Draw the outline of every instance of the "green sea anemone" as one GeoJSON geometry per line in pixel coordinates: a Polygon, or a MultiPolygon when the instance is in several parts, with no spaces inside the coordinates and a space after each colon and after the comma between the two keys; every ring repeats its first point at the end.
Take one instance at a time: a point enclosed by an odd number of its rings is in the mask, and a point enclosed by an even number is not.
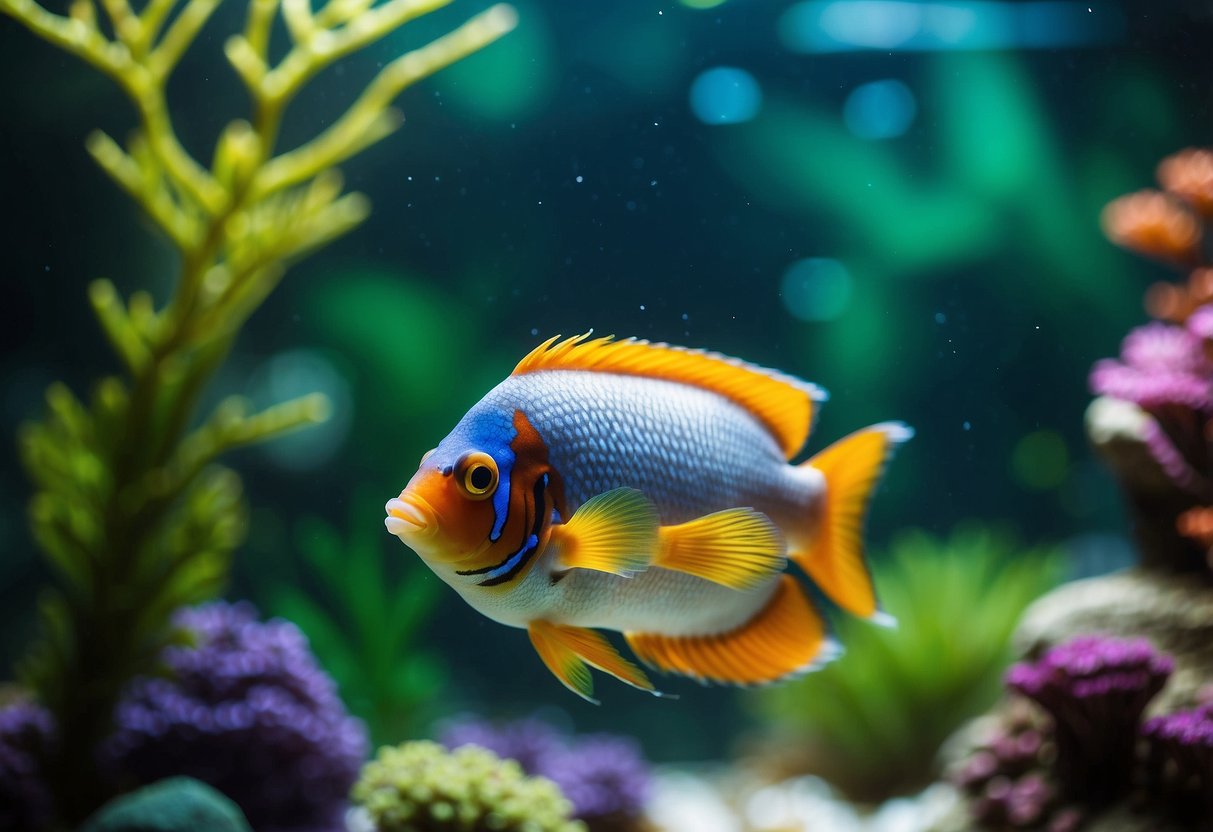
{"type": "Polygon", "coordinates": [[[377,832],[586,832],[583,824],[569,819],[572,806],[554,783],[542,777],[526,777],[517,762],[501,760],[488,751],[471,745],[450,752],[435,742],[419,741],[381,749],[376,759],[366,765],[352,792],[352,799],[366,811],[377,832]]]}

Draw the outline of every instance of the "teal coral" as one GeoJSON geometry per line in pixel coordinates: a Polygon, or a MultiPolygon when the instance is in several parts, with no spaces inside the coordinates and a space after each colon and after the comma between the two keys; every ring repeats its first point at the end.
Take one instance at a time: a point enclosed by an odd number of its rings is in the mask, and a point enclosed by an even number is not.
{"type": "Polygon", "coordinates": [[[215,596],[228,574],[232,553],[243,537],[247,518],[237,475],[214,464],[222,453],[325,418],[325,399],[311,395],[250,415],[246,401],[230,397],[193,430],[200,395],[227,355],[241,326],[280,282],[287,264],[352,229],[370,210],[363,195],[345,192],[335,166],[391,133],[402,121],[390,103],[405,87],[480,48],[514,27],[517,15],[509,5],[493,6],[455,30],[386,64],[349,108],[317,136],[285,152],[276,148],[285,111],[296,94],[320,71],[440,6],[445,0],[331,0],[314,11],[307,0],[250,0],[244,31],[227,39],[224,52],[252,100],[252,117],[231,120],[219,136],[209,168],[192,157],[174,132],[167,94],[170,77],[221,0],[149,0],[137,10],[126,0],[71,0],[67,15],[55,14],[32,0],[0,0],[0,9],[44,39],[91,64],[116,82],[132,101],[141,123],[124,148],[103,132],[92,133],[86,147],[101,167],[138,202],[180,256],[173,296],[161,308],[142,290],[123,300],[110,280],[95,280],[88,293],[102,330],[119,358],[125,376],[102,379],[87,405],[60,383],[49,390],[47,418],[24,429],[20,441],[24,462],[37,489],[29,510],[34,537],[61,578],[61,589],[43,597],[41,638],[23,668],[23,679],[55,716],[64,742],[48,769],[63,821],[78,821],[103,801],[91,752],[109,729],[111,710],[126,679],[152,670],[157,652],[174,638],[168,619],[173,609],[215,596]],[[283,56],[271,56],[270,40],[280,16],[290,43],[283,56]]]}
{"type": "Polygon", "coordinates": [[[516,762],[500,760],[490,752],[470,745],[450,752],[434,742],[420,741],[381,749],[376,759],[366,765],[352,792],[353,800],[364,808],[378,832],[585,832],[584,824],[569,819],[572,807],[552,782],[540,777],[526,777],[516,762]]]}
{"type": "Polygon", "coordinates": [[[81,827],[80,832],[249,832],[250,828],[236,804],[210,786],[190,778],[176,777],[161,781],[114,800],[103,807],[81,827]]]}
{"type": "Polygon", "coordinates": [[[925,787],[937,773],[936,758],[941,745],[963,722],[991,705],[1000,693],[1002,672],[1011,660],[1010,637],[1026,605],[1057,583],[1059,559],[1045,551],[1021,551],[1010,536],[976,525],[960,526],[948,539],[938,539],[920,531],[905,532],[894,541],[889,557],[874,563],[875,583],[886,608],[899,622],[894,629],[846,618],[838,622],[838,636],[848,649],[842,660],[797,681],[763,691],[758,705],[777,731],[795,737],[791,766],[823,776],[854,799],[873,803],[925,787]]]}

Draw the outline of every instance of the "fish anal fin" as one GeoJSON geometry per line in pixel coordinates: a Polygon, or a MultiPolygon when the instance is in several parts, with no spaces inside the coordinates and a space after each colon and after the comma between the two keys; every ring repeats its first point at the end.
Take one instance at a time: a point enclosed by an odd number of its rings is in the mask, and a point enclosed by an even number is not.
{"type": "Polygon", "coordinates": [[[803,464],[820,470],[825,480],[825,506],[815,538],[807,551],[791,555],[829,598],[846,611],[865,618],[881,619],[871,575],[864,559],[863,528],[871,496],[889,459],[897,446],[912,437],[913,431],[903,423],[889,422],[866,428],[838,441],[803,464]]]}
{"type": "Polygon", "coordinates": [[[785,543],[777,527],[766,515],[749,508],[735,508],[714,513],[683,524],[661,527],[659,531],[659,545],[652,565],[697,576],[733,589],[744,590],[756,587],[785,567],[785,543]]]}
{"type": "Polygon", "coordinates": [[[755,416],[773,435],[788,459],[794,456],[803,445],[811,428],[817,404],[828,397],[821,388],[793,377],[719,354],[630,338],[617,341],[610,337],[591,338],[591,333],[562,340],[558,336],[547,340],[521,360],[513,372],[515,376],[548,370],[577,370],[656,378],[706,389],[731,400],[755,416]]]}
{"type": "Polygon", "coordinates": [[[580,568],[627,576],[648,568],[657,544],[658,516],[652,504],[640,491],[629,488],[618,488],[592,497],[579,507],[567,523],[552,527],[550,541],[556,548],[558,564],[563,569],[580,568]]]}
{"type": "Polygon", "coordinates": [[[657,694],[655,687],[642,670],[626,659],[599,633],[591,629],[559,625],[544,621],[533,621],[528,626],[528,632],[532,643],[544,664],[568,689],[590,702],[599,704],[592,696],[593,682],[589,667],[597,668],[634,687],[657,694]]]}
{"type": "Polygon", "coordinates": [[[630,647],[643,662],[654,668],[704,681],[747,686],[773,682],[811,669],[835,656],[839,650],[827,636],[824,620],[811,605],[802,586],[790,575],[783,575],[765,607],[743,626],[731,632],[702,636],[669,636],[651,633],[627,632],[625,637],[630,647]]]}

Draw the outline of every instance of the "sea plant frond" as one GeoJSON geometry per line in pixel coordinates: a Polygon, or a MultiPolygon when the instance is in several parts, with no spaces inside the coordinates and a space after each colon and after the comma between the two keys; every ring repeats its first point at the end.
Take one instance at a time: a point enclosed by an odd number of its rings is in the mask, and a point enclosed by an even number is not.
{"type": "Polygon", "coordinates": [[[314,394],[252,414],[244,401],[230,398],[206,418],[195,413],[204,389],[229,352],[241,326],[281,281],[289,264],[352,229],[368,216],[369,203],[363,194],[347,193],[335,166],[394,131],[402,122],[391,103],[407,86],[484,46],[514,28],[517,16],[511,6],[497,5],[444,36],[387,64],[333,126],[285,153],[275,149],[285,108],[311,77],[341,59],[450,0],[331,0],[315,11],[308,0],[250,0],[243,31],[229,38],[223,51],[250,93],[252,113],[227,121],[208,165],[190,154],[176,134],[167,97],[167,82],[222,0],[71,0],[66,16],[53,13],[34,0],[0,0],[0,9],[40,37],[87,62],[115,81],[134,105],[138,124],[124,143],[98,131],[88,137],[87,150],[107,174],[140,205],[177,251],[179,267],[173,292],[160,307],[147,292],[133,292],[125,302],[111,280],[91,283],[88,297],[105,336],[120,359],[123,375],[98,382],[86,405],[62,384],[51,386],[44,420],[21,428],[21,457],[37,490],[29,506],[32,534],[60,581],[42,603],[41,638],[22,667],[22,679],[55,715],[61,740],[50,769],[60,826],[72,826],[109,796],[95,770],[95,746],[106,735],[118,693],[133,674],[149,672],[159,649],[176,639],[168,619],[175,607],[209,598],[221,589],[248,521],[238,476],[215,463],[225,452],[325,419],[326,399],[314,394]],[[280,13],[291,42],[285,56],[275,63],[269,54],[270,36],[280,13]]]}

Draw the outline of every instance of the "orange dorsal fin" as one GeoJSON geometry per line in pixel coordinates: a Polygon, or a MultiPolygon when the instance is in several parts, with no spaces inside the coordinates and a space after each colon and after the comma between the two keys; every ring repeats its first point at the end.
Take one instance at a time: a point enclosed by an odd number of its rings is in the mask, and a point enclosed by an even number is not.
{"type": "Polygon", "coordinates": [[[513,372],[515,376],[549,370],[578,370],[655,378],[699,387],[727,398],[753,414],[774,436],[788,459],[802,448],[811,428],[816,404],[828,398],[822,389],[808,382],[716,353],[690,349],[632,338],[616,341],[612,336],[592,338],[587,334],[561,340],[559,335],[547,340],[520,361],[513,372]]]}
{"type": "Polygon", "coordinates": [[[766,606],[748,622],[734,631],[704,636],[670,636],[654,633],[626,632],[625,637],[632,650],[646,665],[702,681],[748,686],[773,682],[813,669],[839,655],[839,648],[827,635],[824,621],[810,603],[802,587],[789,575],[783,575],[766,606]]]}

